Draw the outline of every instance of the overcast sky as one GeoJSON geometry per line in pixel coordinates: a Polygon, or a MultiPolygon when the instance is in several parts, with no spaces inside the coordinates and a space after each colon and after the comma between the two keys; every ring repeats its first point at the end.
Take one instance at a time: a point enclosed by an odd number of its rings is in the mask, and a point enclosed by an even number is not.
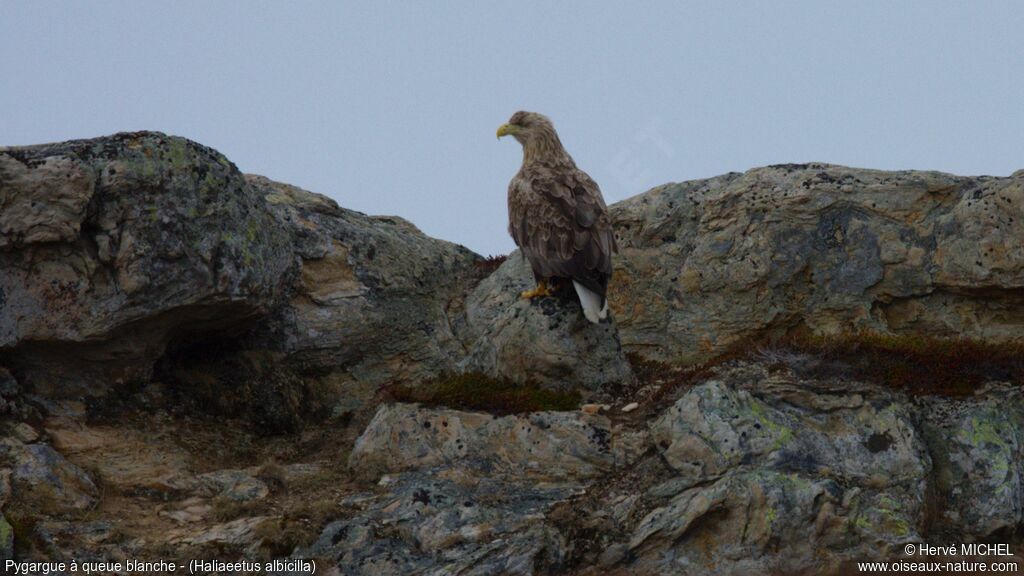
{"type": "Polygon", "coordinates": [[[609,204],[665,182],[700,178],[772,163],[818,161],[887,169],[933,169],[956,173],[1006,175],[1024,165],[1024,1],[701,2],[524,2],[378,2],[78,1],[0,0],[0,145],[28,144],[146,129],[184,136],[219,149],[241,168],[328,195],[346,207],[374,214],[396,214],[410,219],[428,234],[461,243],[483,254],[507,253],[513,246],[506,232],[506,186],[521,162],[520,146],[512,139],[495,140],[495,129],[519,108],[549,114],[577,163],[598,181],[609,204]]]}

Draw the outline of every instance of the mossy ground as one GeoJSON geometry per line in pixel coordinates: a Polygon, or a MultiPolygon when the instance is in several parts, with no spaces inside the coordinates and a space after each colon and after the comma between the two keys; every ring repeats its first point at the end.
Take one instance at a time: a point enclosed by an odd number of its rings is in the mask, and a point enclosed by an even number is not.
{"type": "Polygon", "coordinates": [[[385,401],[418,403],[430,406],[441,406],[458,409],[483,411],[500,415],[552,410],[573,410],[579,407],[582,398],[578,391],[562,391],[543,388],[533,384],[519,384],[509,381],[496,379],[479,373],[466,373],[442,376],[415,386],[397,384],[384,390],[385,401]]]}

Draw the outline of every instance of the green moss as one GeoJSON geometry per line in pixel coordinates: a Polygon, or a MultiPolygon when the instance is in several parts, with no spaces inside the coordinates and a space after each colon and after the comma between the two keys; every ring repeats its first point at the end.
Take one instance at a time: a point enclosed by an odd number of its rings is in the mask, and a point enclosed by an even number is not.
{"type": "Polygon", "coordinates": [[[211,170],[204,177],[200,182],[199,185],[200,196],[205,200],[217,195],[226,184],[226,180],[223,180],[219,177],[211,170]]]}
{"type": "MultiPolygon", "coordinates": [[[[247,241],[241,242],[236,246],[242,258],[244,266],[250,267],[255,263],[262,264],[262,254],[256,255],[253,253],[251,247],[255,245],[259,234],[259,230],[255,220],[250,220],[246,229],[245,234],[247,241]]],[[[222,239],[225,243],[229,243],[234,246],[233,238],[225,234],[222,239]]]]}
{"type": "Polygon", "coordinates": [[[899,503],[884,495],[880,498],[878,507],[868,509],[856,516],[852,522],[855,527],[865,532],[873,534],[891,534],[897,537],[904,537],[910,534],[910,527],[906,520],[900,513],[899,503]],[[879,522],[873,521],[872,517],[879,522]]]}
{"type": "Polygon", "coordinates": [[[36,517],[27,515],[15,514],[11,514],[5,518],[10,527],[13,535],[13,539],[15,556],[22,557],[29,555],[33,550],[35,546],[36,536],[35,532],[38,521],[36,517]]]}
{"type": "Polygon", "coordinates": [[[125,161],[128,173],[136,180],[143,182],[150,182],[156,179],[157,172],[157,168],[154,162],[143,158],[125,161]]]}
{"type": "Polygon", "coordinates": [[[385,390],[385,399],[400,402],[414,402],[432,406],[441,406],[459,409],[478,410],[498,414],[510,414],[540,411],[561,411],[578,409],[582,398],[577,390],[561,391],[542,388],[534,384],[518,384],[505,380],[500,380],[478,373],[465,373],[443,376],[416,386],[396,385],[385,390]]]}
{"type": "Polygon", "coordinates": [[[168,139],[168,158],[175,169],[183,169],[188,167],[188,159],[187,146],[185,140],[181,138],[173,137],[168,139]]]}
{"type": "Polygon", "coordinates": [[[14,532],[13,528],[4,515],[0,513],[0,559],[11,559],[13,555],[14,532]]]}

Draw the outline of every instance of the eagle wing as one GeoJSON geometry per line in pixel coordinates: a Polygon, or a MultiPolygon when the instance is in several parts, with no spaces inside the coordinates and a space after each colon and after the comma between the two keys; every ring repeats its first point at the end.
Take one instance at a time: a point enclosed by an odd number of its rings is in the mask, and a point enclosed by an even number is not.
{"type": "Polygon", "coordinates": [[[611,256],[617,249],[607,208],[597,184],[584,172],[574,167],[561,169],[542,165],[529,170],[524,170],[510,183],[509,198],[510,233],[530,263],[536,278],[543,279],[556,277],[571,278],[604,298],[612,269],[611,256]]]}

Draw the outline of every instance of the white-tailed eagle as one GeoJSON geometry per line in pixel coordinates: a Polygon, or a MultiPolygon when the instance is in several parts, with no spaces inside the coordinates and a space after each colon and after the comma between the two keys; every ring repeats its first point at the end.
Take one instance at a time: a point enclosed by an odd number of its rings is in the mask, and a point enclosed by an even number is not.
{"type": "Polygon", "coordinates": [[[577,167],[562,145],[551,121],[541,114],[519,111],[514,114],[507,123],[498,128],[497,137],[512,135],[523,146],[523,161],[520,170],[511,180],[508,191],[509,232],[531,266],[537,285],[535,289],[521,293],[526,298],[550,295],[560,279],[571,279],[586,318],[595,324],[607,317],[607,286],[612,273],[611,256],[617,249],[607,208],[597,183],[577,167]]]}

